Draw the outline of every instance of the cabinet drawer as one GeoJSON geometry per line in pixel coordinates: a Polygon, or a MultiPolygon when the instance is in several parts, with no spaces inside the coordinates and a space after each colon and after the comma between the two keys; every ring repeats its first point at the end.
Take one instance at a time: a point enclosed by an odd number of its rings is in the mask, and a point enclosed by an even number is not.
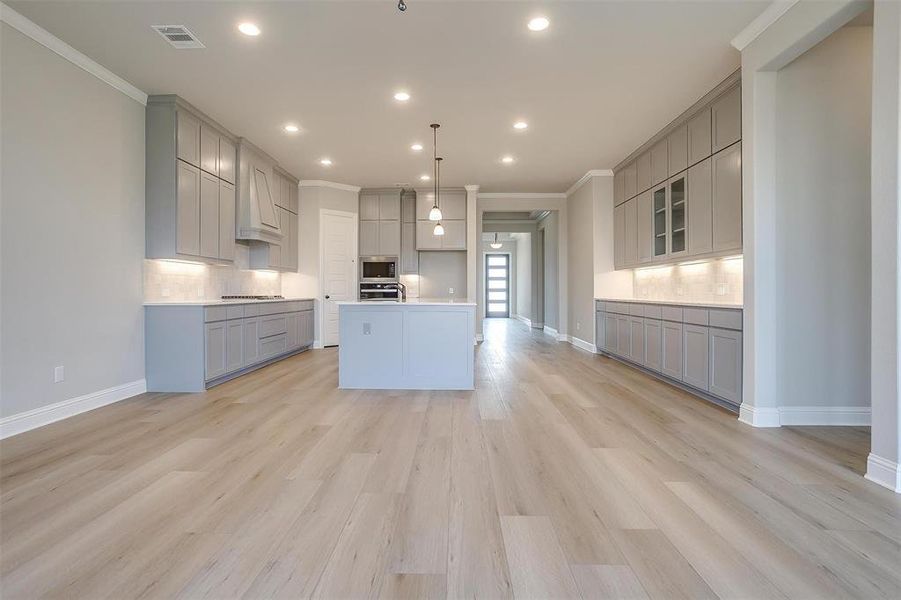
{"type": "Polygon", "coordinates": [[[727,329],[742,330],[742,311],[738,310],[720,309],[709,309],[709,326],[727,329]]]}
{"type": "Polygon", "coordinates": [[[662,307],[659,305],[644,305],[644,316],[647,318],[662,319],[662,307]]]}
{"type": "Polygon", "coordinates": [[[255,317],[259,315],[259,305],[253,304],[244,305],[244,317],[255,317]]]}
{"type": "Polygon", "coordinates": [[[619,314],[629,315],[629,304],[620,302],[607,302],[607,312],[619,314]]]}
{"type": "Polygon", "coordinates": [[[300,311],[313,310],[313,300],[298,301],[298,310],[300,311]]]}
{"type": "Polygon", "coordinates": [[[286,352],[287,350],[287,336],[285,332],[279,335],[264,338],[259,340],[259,359],[264,360],[286,352]]]}
{"type": "Polygon", "coordinates": [[[259,336],[261,339],[280,334],[283,334],[287,332],[287,320],[285,315],[277,315],[260,319],[260,325],[259,336]]]}
{"type": "Polygon", "coordinates": [[[245,305],[238,305],[236,306],[229,306],[225,307],[227,319],[231,320],[234,319],[243,318],[245,314],[245,305]]]}
{"type": "Polygon", "coordinates": [[[288,303],[282,302],[273,302],[259,305],[259,310],[258,314],[261,316],[278,314],[288,312],[288,303]]]}
{"type": "Polygon", "coordinates": [[[606,311],[606,302],[597,300],[599,301],[596,301],[596,311],[602,312],[606,311]]]}
{"type": "Polygon", "coordinates": [[[645,315],[645,306],[641,304],[629,304],[629,314],[633,316],[639,316],[641,317],[645,315]]]}
{"type": "Polygon", "coordinates": [[[683,319],[683,311],[681,307],[669,306],[662,306],[662,319],[669,321],[677,322],[681,323],[683,319]]]}
{"type": "Polygon", "coordinates": [[[707,326],[709,321],[708,313],[708,309],[704,308],[695,308],[683,307],[683,322],[689,324],[707,326]]]}
{"type": "Polygon", "coordinates": [[[227,319],[227,313],[228,307],[224,306],[210,306],[204,308],[204,322],[222,321],[227,319]]]}

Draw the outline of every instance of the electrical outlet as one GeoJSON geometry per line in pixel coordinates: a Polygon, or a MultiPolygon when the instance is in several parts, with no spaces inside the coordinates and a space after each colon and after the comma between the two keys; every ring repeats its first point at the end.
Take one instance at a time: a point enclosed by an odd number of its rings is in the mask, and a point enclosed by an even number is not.
{"type": "Polygon", "coordinates": [[[721,296],[726,295],[729,291],[729,285],[726,283],[718,283],[717,286],[716,294],[721,296]]]}
{"type": "Polygon", "coordinates": [[[371,335],[371,323],[367,322],[363,322],[363,335],[371,335]]]}
{"type": "Polygon", "coordinates": [[[64,381],[65,377],[64,366],[55,366],[53,373],[54,383],[59,383],[64,381]]]}
{"type": "Polygon", "coordinates": [[[579,331],[581,326],[580,322],[577,322],[576,325],[576,330],[579,331]]]}
{"type": "Polygon", "coordinates": [[[454,293],[454,289],[455,288],[451,287],[447,289],[450,295],[453,295],[454,293]]]}
{"type": "Polygon", "coordinates": [[[170,296],[170,292],[169,288],[165,288],[165,287],[161,289],[161,296],[164,297],[168,297],[170,296]]]}

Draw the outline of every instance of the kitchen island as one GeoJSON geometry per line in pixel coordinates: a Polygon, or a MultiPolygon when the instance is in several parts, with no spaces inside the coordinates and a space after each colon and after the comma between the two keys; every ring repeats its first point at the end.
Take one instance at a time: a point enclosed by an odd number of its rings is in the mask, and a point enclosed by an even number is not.
{"type": "Polygon", "coordinates": [[[463,302],[410,300],[405,302],[339,302],[339,387],[357,389],[474,390],[474,326],[476,303],[463,302]]]}

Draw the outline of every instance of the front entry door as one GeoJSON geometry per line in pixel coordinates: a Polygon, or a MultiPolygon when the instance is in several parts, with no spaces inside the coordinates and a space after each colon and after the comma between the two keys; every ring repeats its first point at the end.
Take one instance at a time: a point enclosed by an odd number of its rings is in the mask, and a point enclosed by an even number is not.
{"type": "Polygon", "coordinates": [[[510,254],[486,254],[485,274],[486,306],[486,318],[508,318],[510,314],[510,254]]]}
{"type": "Polygon", "coordinates": [[[338,310],[337,301],[351,301],[356,299],[356,242],[357,238],[355,216],[351,213],[323,209],[320,214],[321,280],[321,337],[323,346],[334,346],[339,344],[338,310]]]}

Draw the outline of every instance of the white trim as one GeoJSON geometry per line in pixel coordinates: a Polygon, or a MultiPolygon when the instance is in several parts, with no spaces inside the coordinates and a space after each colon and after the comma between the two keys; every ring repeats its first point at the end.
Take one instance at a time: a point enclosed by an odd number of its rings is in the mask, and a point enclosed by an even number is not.
{"type": "Polygon", "coordinates": [[[144,92],[61,40],[35,23],[0,1],[0,21],[4,22],[28,37],[111,86],[146,107],[148,95],[144,92]]]}
{"type": "Polygon", "coordinates": [[[352,246],[353,250],[351,254],[355,267],[354,273],[351,278],[351,285],[356,286],[356,290],[353,294],[353,299],[357,299],[359,290],[357,282],[359,273],[358,260],[359,224],[358,213],[330,209],[320,208],[318,217],[319,243],[318,251],[319,255],[319,272],[317,298],[319,304],[320,348],[324,344],[325,322],[326,317],[324,293],[324,247],[323,224],[323,216],[328,215],[351,219],[353,226],[352,246]]]}
{"type": "Polygon", "coordinates": [[[362,187],[323,180],[301,180],[298,185],[302,188],[305,187],[327,187],[357,193],[361,190],[362,187]]]}
{"type": "Polygon", "coordinates": [[[481,185],[477,184],[470,184],[468,185],[464,185],[464,189],[468,192],[473,192],[477,193],[481,185]]]}
{"type": "Polygon", "coordinates": [[[323,347],[321,341],[317,339],[318,340],[314,340],[312,347],[314,349],[323,349],[323,347]]]}
{"type": "Polygon", "coordinates": [[[484,341],[484,337],[482,333],[478,333],[475,335],[475,339],[477,343],[483,342],[484,341]]]}
{"type": "Polygon", "coordinates": [[[548,335],[550,335],[556,339],[558,335],[558,331],[556,329],[546,325],[543,328],[543,332],[548,335]]]}
{"type": "Polygon", "coordinates": [[[751,426],[763,428],[776,427],[780,427],[780,418],[778,408],[758,408],[743,402],[739,409],[739,421],[751,426]]]}
{"type": "Polygon", "coordinates": [[[515,314],[514,313],[513,318],[522,322],[526,324],[527,326],[531,328],[532,324],[531,325],[531,320],[521,315],[515,314]]]}
{"type": "Polygon", "coordinates": [[[871,407],[822,407],[786,406],[779,408],[779,421],[781,425],[794,426],[869,426],[871,421],[871,407]]]}
{"type": "Polygon", "coordinates": [[[598,353],[595,345],[574,336],[566,336],[569,343],[575,347],[589,352],[594,354],[598,353]]]}
{"type": "Polygon", "coordinates": [[[145,378],[91,393],[0,419],[0,440],[31,430],[95,409],[147,392],[145,378]]]}
{"type": "Polygon", "coordinates": [[[493,192],[491,193],[481,193],[478,195],[479,199],[502,199],[506,198],[519,199],[538,199],[547,198],[562,199],[566,198],[566,194],[557,192],[549,193],[507,193],[493,192]]]}
{"type": "Polygon", "coordinates": [[[798,2],[800,0],[779,0],[773,2],[756,18],[731,40],[731,45],[739,51],[741,51],[762,34],[798,2]]]}
{"type": "Polygon", "coordinates": [[[603,176],[612,177],[614,172],[610,169],[594,169],[596,170],[591,170],[586,173],[565,192],[564,196],[567,197],[577,190],[591,178],[603,176]]]}
{"type": "Polygon", "coordinates": [[[887,488],[897,493],[901,493],[901,467],[898,463],[870,453],[867,460],[867,471],[864,477],[869,480],[877,484],[887,488]]]}

